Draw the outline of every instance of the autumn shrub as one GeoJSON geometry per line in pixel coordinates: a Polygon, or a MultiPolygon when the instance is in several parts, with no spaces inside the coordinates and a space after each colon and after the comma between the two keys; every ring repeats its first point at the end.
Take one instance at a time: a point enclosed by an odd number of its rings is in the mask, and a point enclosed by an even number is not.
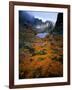
{"type": "Polygon", "coordinates": [[[61,63],[57,62],[52,62],[49,68],[48,67],[48,71],[49,75],[47,76],[52,77],[62,77],[63,75],[63,65],[61,63]]]}

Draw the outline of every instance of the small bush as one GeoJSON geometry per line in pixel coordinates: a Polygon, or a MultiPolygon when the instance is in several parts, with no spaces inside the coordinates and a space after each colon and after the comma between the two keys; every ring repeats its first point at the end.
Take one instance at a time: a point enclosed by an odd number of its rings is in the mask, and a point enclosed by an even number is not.
{"type": "Polygon", "coordinates": [[[41,50],[42,51],[38,51],[34,54],[39,55],[45,55],[47,53],[45,51],[41,50]]]}
{"type": "Polygon", "coordinates": [[[38,61],[40,61],[44,60],[44,58],[40,58],[42,57],[38,58],[38,61]]]}

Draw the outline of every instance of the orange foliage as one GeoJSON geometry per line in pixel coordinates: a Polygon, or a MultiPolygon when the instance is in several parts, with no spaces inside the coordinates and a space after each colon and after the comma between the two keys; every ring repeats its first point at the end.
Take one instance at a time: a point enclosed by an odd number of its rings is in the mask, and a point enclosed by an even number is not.
{"type": "Polygon", "coordinates": [[[33,47],[35,50],[36,51],[45,50],[46,54],[42,55],[37,54],[33,56],[30,55],[26,53],[20,54],[20,58],[19,69],[19,77],[22,78],[33,78],[48,77],[59,77],[63,76],[63,64],[59,61],[58,61],[61,56],[62,54],[63,56],[63,52],[61,48],[60,50],[58,49],[62,47],[59,45],[58,46],[59,39],[61,43],[62,39],[62,37],[60,37],[57,39],[56,35],[55,38],[53,38],[53,42],[46,38],[45,40],[43,39],[44,40],[39,39],[41,40],[36,39],[38,40],[34,42],[36,43],[33,43],[33,47]],[[42,45],[38,45],[40,42],[40,44],[43,43],[42,45]],[[57,40],[58,41],[54,41],[54,39],[57,40]]]}

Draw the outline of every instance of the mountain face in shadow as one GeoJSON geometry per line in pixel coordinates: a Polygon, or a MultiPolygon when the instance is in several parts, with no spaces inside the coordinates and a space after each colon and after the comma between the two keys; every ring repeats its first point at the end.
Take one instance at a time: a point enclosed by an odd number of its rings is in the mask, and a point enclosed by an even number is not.
{"type": "Polygon", "coordinates": [[[53,29],[53,34],[59,34],[63,35],[63,13],[59,13],[57,19],[54,30],[53,29]]]}
{"type": "Polygon", "coordinates": [[[60,26],[59,25],[59,24],[63,24],[63,13],[59,13],[57,19],[56,25],[60,26]]]}
{"type": "Polygon", "coordinates": [[[19,11],[19,24],[21,24],[23,26],[31,26],[34,22],[35,18],[34,20],[34,17],[29,14],[25,11],[23,12],[24,11],[19,11]]]}

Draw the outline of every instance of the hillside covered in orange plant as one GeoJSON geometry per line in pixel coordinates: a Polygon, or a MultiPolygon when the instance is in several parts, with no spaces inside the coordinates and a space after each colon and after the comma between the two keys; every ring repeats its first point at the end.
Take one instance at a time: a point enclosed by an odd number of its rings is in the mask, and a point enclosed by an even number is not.
{"type": "Polygon", "coordinates": [[[43,39],[37,38],[36,39],[32,44],[32,46],[29,50],[29,48],[24,48],[22,49],[21,47],[20,60],[20,66],[19,64],[20,68],[19,70],[20,72],[20,78],[32,78],[45,77],[49,77],[62,76],[63,74],[63,61],[62,57],[63,53],[62,46],[62,37],[58,35],[59,36],[51,37],[53,36],[49,36],[43,39]]]}

